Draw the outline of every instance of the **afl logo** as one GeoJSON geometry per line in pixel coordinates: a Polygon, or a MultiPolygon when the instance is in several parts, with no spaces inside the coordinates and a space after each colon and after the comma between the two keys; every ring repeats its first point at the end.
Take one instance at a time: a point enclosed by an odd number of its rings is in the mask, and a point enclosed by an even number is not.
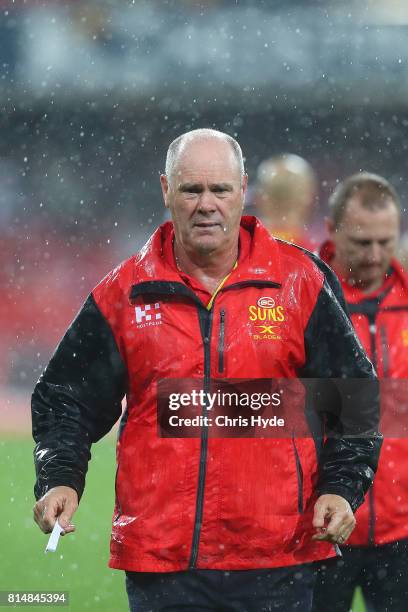
{"type": "Polygon", "coordinates": [[[273,298],[271,297],[266,296],[259,298],[257,302],[258,307],[263,308],[270,309],[275,307],[275,302],[273,298]]]}

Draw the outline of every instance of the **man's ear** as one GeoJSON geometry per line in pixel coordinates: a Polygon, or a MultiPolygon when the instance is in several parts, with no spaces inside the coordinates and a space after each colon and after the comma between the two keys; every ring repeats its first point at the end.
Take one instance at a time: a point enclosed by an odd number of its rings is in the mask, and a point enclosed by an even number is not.
{"type": "Polygon", "coordinates": [[[247,174],[243,174],[242,177],[241,185],[242,195],[242,209],[244,209],[245,205],[245,199],[247,191],[248,183],[248,176],[247,174]]]}
{"type": "Polygon", "coordinates": [[[245,172],[242,177],[242,191],[244,197],[247,191],[248,181],[248,176],[245,172]]]}
{"type": "Polygon", "coordinates": [[[169,184],[168,181],[167,177],[164,173],[160,175],[160,180],[162,191],[163,196],[164,204],[166,208],[169,208],[168,199],[169,184]]]}

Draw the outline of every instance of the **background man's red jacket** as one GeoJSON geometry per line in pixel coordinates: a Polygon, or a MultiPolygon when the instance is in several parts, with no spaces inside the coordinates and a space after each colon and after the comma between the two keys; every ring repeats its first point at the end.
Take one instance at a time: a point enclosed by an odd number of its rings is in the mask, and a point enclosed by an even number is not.
{"type": "MultiPolygon", "coordinates": [[[[358,288],[348,285],[344,279],[340,279],[353,324],[366,351],[373,363],[381,380],[381,421],[380,428],[385,437],[375,481],[367,496],[366,500],[356,513],[357,525],[347,543],[353,545],[383,544],[408,537],[408,430],[404,430],[408,420],[403,411],[404,405],[408,414],[408,387],[403,380],[399,384],[396,379],[408,379],[408,276],[398,261],[394,259],[382,286],[376,291],[370,294],[363,294],[358,288]]],[[[320,254],[323,260],[330,264],[334,256],[334,245],[328,241],[322,246],[320,254]]]]}

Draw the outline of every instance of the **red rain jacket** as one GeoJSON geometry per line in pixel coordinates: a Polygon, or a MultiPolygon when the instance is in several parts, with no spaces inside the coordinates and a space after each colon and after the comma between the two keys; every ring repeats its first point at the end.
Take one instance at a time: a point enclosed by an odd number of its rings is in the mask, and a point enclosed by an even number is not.
{"type": "Polygon", "coordinates": [[[121,399],[126,393],[127,407],[121,423],[117,452],[116,500],[112,529],[110,567],[133,571],[160,572],[202,568],[238,570],[292,565],[335,556],[335,548],[331,544],[312,541],[312,519],[314,502],[318,493],[336,493],[346,498],[355,510],[372,481],[380,447],[373,440],[329,439],[321,449],[319,473],[315,441],[311,438],[293,439],[210,438],[203,429],[201,438],[160,438],[157,433],[156,396],[158,380],[177,378],[275,378],[346,376],[372,378],[374,373],[340,305],[342,297],[335,275],[319,259],[297,247],[274,239],[254,217],[242,218],[238,264],[216,296],[210,311],[205,307],[211,296],[197,281],[177,272],[172,247],[174,232],[170,221],[159,228],[141,251],[110,273],[94,290],[55,353],[33,394],[33,430],[36,441],[37,499],[56,484],[72,486],[82,495],[90,444],[104,435],[119,417],[121,399]],[[274,319],[269,330],[263,324],[270,308],[274,319]]]}

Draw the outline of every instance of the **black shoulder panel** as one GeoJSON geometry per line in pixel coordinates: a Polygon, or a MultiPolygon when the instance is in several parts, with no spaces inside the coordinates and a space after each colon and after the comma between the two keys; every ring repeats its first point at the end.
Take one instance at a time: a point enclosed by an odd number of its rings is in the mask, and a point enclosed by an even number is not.
{"type": "Polygon", "coordinates": [[[375,378],[373,367],[366,354],[356,334],[350,319],[340,282],[332,269],[319,258],[306,250],[301,249],[308,255],[324,274],[324,282],[306,328],[305,335],[306,362],[302,376],[309,376],[319,378],[375,378]]]}
{"type": "MultiPolygon", "coordinates": [[[[321,379],[356,379],[352,385],[353,393],[343,394],[342,405],[343,423],[339,423],[338,432],[326,436],[319,457],[319,472],[317,490],[319,494],[332,493],[340,495],[349,501],[353,511],[363,502],[365,494],[372,483],[377,466],[383,436],[378,433],[379,409],[379,390],[374,369],[365,352],[358,338],[350,320],[340,283],[332,269],[319,258],[308,251],[304,251],[314,262],[324,274],[324,281],[305,331],[305,341],[306,361],[300,376],[321,379]],[[361,437],[352,434],[353,424],[350,426],[351,434],[346,434],[344,424],[351,414],[359,431],[367,432],[361,437]]],[[[326,416],[330,418],[333,409],[331,395],[327,393],[331,383],[322,385],[327,403],[326,416]]]]}

